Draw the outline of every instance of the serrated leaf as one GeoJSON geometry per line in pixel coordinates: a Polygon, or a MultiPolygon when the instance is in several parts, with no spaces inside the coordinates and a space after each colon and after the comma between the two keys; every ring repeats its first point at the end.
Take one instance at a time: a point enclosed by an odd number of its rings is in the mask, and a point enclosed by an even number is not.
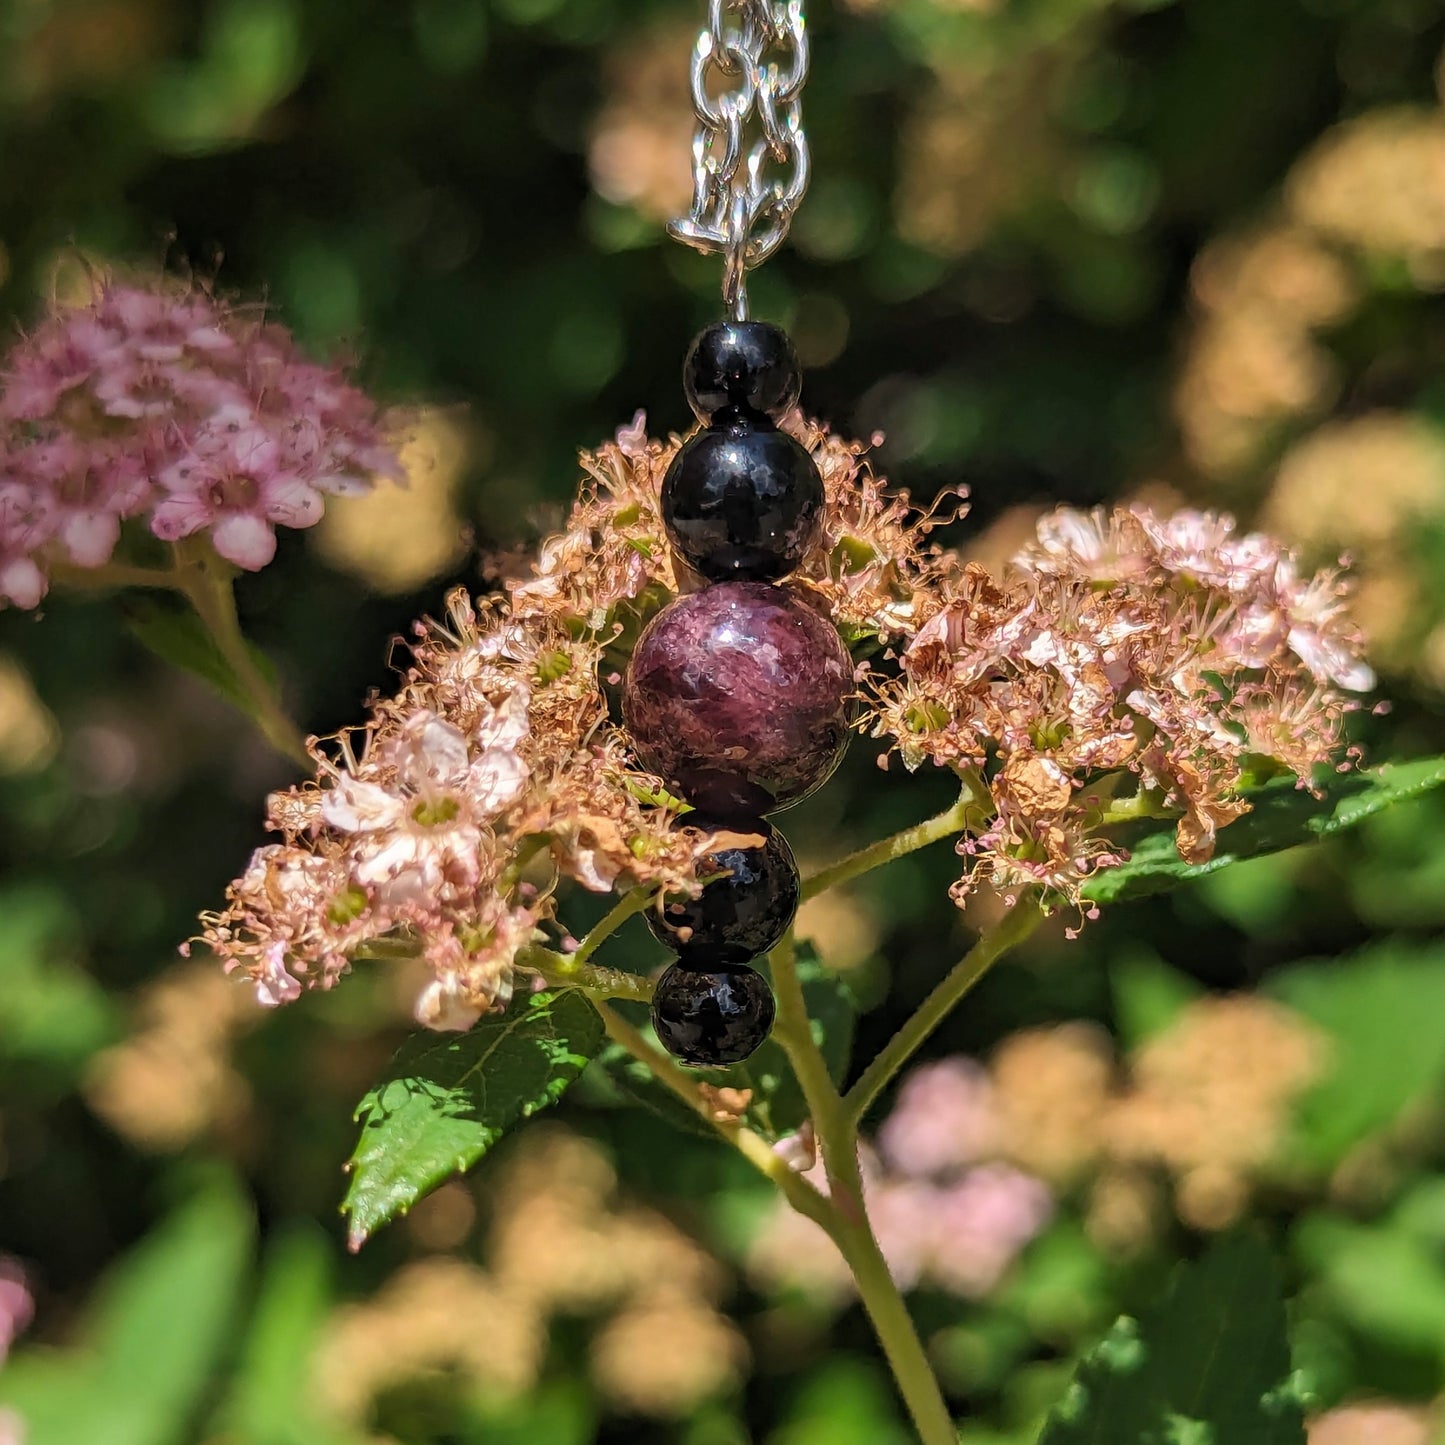
{"type": "Polygon", "coordinates": [[[1445,1014],[1445,944],[1414,945],[1401,941],[1384,941],[1347,958],[1317,960],[1292,967],[1270,980],[1269,991],[1330,1035],[1328,1073],[1302,1098],[1295,1115],[1294,1143],[1306,1162],[1320,1171],[1334,1167],[1361,1141],[1393,1123],[1410,1103],[1437,1090],[1445,1076],[1445,1033],[1439,1025],[1445,1014]]]}
{"type": "Polygon", "coordinates": [[[1350,829],[1377,812],[1445,785],[1445,758],[1438,757],[1385,765],[1379,769],[1331,776],[1322,786],[1322,798],[1296,787],[1292,778],[1276,779],[1248,795],[1254,810],[1221,831],[1216,855],[1204,864],[1188,864],[1178,855],[1173,825],[1152,833],[1131,847],[1130,861],[1099,873],[1084,886],[1084,897],[1101,904],[1162,892],[1188,880],[1206,876],[1243,859],[1284,850],[1350,829]]]}
{"type": "MultiPolygon", "coordinates": [[[[166,605],[150,598],[138,598],[126,603],[126,619],[129,630],[145,647],[163,661],[203,680],[239,709],[251,716],[256,716],[255,700],[221,652],[196,613],[190,610],[166,605]]],[[[274,689],[276,677],[274,666],[264,653],[247,643],[250,658],[274,689]]]]}
{"type": "Polygon", "coordinates": [[[356,1111],[363,1130],[348,1168],[352,1178],[341,1210],[351,1218],[350,1244],[357,1249],[374,1231],[408,1209],[450,1176],[470,1170],[513,1124],[556,1101],[602,1045],[600,1017],[579,992],[566,990],[519,998],[505,1014],[487,1016],[465,1034],[418,1034],[403,1044],[387,1076],[367,1094],[356,1111]]]}
{"type": "Polygon", "coordinates": [[[1251,1234],[1217,1240],[1201,1261],[1180,1268],[1164,1301],[1137,1322],[1123,1318],[1081,1363],[1065,1401],[1050,1415],[1039,1445],[1305,1445],[1303,1414],[1292,1374],[1278,1267],[1266,1246],[1251,1234]]]}

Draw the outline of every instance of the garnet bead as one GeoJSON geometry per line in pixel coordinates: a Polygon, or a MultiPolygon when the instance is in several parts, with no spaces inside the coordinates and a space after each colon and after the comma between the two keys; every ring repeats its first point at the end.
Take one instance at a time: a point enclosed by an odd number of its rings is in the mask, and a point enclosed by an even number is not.
{"type": "Polygon", "coordinates": [[[776,580],[795,569],[820,532],[824,499],[823,483],[811,455],[796,439],[760,419],[737,417],[691,437],[676,454],[664,478],[661,496],[662,516],[672,548],[702,575],[714,581],[737,577],[765,581],[776,580]]]}
{"type": "Polygon", "coordinates": [[[767,981],[752,968],[695,952],[686,954],[666,970],[655,987],[652,1005],[652,1023],[660,1041],[669,1052],[687,1063],[708,1067],[737,1063],[752,1054],[768,1035],[776,1007],[767,981]]]}
{"type": "Polygon", "coordinates": [[[822,784],[836,768],[848,741],[852,666],[835,628],[788,590],[756,582],[728,582],[677,599],[658,613],[638,639],[623,688],[623,716],[639,759],[684,798],[715,818],[749,821],[797,802],[822,784]]]}
{"type": "Polygon", "coordinates": [[[684,388],[689,404],[703,424],[710,424],[720,413],[728,411],[751,413],[778,419],[797,403],[801,389],[801,370],[789,336],[779,328],[762,321],[722,321],[709,326],[695,338],[684,364],[684,388]]]}
{"type": "MultiPolygon", "coordinates": [[[[724,959],[743,962],[772,950],[786,932],[798,908],[800,880],[792,852],[782,835],[760,820],[749,828],[766,838],[757,847],[725,846],[705,854],[698,862],[699,876],[718,875],[705,883],[699,896],[666,898],[660,909],[649,910],[645,917],[655,937],[675,950],[703,947],[724,959]]],[[[729,824],[689,814],[683,820],[686,825],[712,832],[729,824]]]]}

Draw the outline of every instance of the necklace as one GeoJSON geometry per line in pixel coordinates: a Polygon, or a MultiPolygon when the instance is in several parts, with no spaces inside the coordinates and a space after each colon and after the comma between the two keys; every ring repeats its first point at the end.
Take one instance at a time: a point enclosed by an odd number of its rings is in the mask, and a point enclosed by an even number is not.
{"type": "Polygon", "coordinates": [[[751,962],[778,944],[792,923],[799,899],[798,872],[789,847],[766,818],[816,791],[838,766],[848,739],[852,666],[835,627],[786,584],[822,528],[824,490],[817,463],[786,425],[801,395],[801,372],[794,348],[782,329],[749,316],[747,275],[780,247],[809,180],[809,155],[800,106],[809,58],[801,0],[709,0],[708,20],[692,53],[691,86],[696,116],[692,213],[668,227],[673,237],[723,260],[722,295],[726,316],[695,337],[682,369],[686,397],[701,426],[675,455],[662,482],[661,518],[676,560],[703,585],[665,606],[639,638],[623,684],[623,717],[637,757],[695,810],[684,821],[718,835],[700,870],[709,878],[697,899],[668,904],[650,916],[654,933],[679,953],[653,994],[653,1021],[660,1040],[683,1061],[710,1066],[738,1062],[766,1038],[775,1011],[772,993],[751,962]],[[723,83],[719,94],[709,90],[714,71],[723,83]]]}

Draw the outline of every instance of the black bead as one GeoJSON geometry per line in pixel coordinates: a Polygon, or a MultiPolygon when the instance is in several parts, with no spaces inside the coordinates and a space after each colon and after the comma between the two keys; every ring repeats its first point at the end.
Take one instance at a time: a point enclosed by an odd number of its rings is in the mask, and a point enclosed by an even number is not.
{"type": "Polygon", "coordinates": [[[652,1005],[652,1023],[660,1041],[671,1054],[692,1065],[715,1067],[738,1062],[750,1056],[766,1038],[774,1017],[774,1000],[767,981],[756,971],[744,965],[725,962],[703,951],[685,953],[657,982],[652,1005]]]}
{"type": "Polygon", "coordinates": [[[663,520],[672,546],[695,570],[711,580],[777,580],[795,569],[821,528],[824,493],[820,474],[808,451],[792,437],[767,423],[740,417],[691,437],[677,453],[664,478],[661,499],[663,520]]]}
{"type": "Polygon", "coordinates": [[[762,321],[719,321],[695,337],[684,364],[684,387],[688,402],[700,420],[707,424],[724,412],[747,412],[779,419],[797,403],[801,389],[801,369],[791,341],[782,329],[762,321]]]}
{"type": "Polygon", "coordinates": [[[728,961],[745,962],[774,948],[790,926],[799,905],[800,880],[792,852],[782,835],[765,822],[730,824],[688,813],[684,825],[708,831],[757,832],[767,840],[754,847],[726,846],[704,855],[698,863],[698,875],[721,874],[705,884],[699,896],[670,898],[644,916],[657,939],[678,951],[701,947],[728,961]]]}

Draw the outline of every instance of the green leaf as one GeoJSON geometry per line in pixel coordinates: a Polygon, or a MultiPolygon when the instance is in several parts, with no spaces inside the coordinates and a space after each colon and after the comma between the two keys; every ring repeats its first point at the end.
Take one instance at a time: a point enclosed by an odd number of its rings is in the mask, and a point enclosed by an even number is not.
{"type": "MultiPolygon", "coordinates": [[[[219,649],[197,614],[189,609],[164,604],[154,599],[141,597],[127,602],[125,610],[128,629],[149,650],[163,661],[203,680],[239,709],[251,716],[256,716],[255,701],[219,649]]],[[[274,689],[276,678],[274,666],[264,653],[247,643],[251,658],[265,679],[274,689]]]]}
{"type": "MultiPolygon", "coordinates": [[[[1292,1239],[1293,1250],[1334,1313],[1381,1350],[1441,1361],[1445,1356],[1445,1268],[1437,1241],[1418,1231],[1403,1205],[1381,1223],[1364,1224],[1322,1211],[1307,1216],[1295,1226],[1292,1239]]],[[[1439,1199],[1428,1201],[1438,1208],[1439,1199]]]]}
{"type": "Polygon", "coordinates": [[[513,1124],[556,1101],[602,1045],[600,1017],[580,993],[566,990],[519,998],[507,1013],[485,1017],[465,1034],[418,1034],[401,1047],[389,1074],[364,1097],[356,1113],[363,1131],[348,1167],[352,1178],[342,1209],[351,1218],[350,1245],[355,1250],[377,1229],[408,1209],[448,1177],[472,1168],[513,1124]]]}
{"type": "Polygon", "coordinates": [[[1165,1300],[1139,1322],[1123,1317],[1081,1363],[1065,1401],[1055,1409],[1041,1436],[1040,1445],[1305,1445],[1303,1414],[1291,1368],[1278,1267],[1264,1244],[1252,1235],[1237,1235],[1216,1241],[1201,1261],[1180,1267],[1165,1300]]]}
{"type": "Polygon", "coordinates": [[[1433,1093],[1445,1078],[1445,1033],[1439,1022],[1445,1015],[1445,942],[1421,945],[1389,940],[1344,959],[1317,960],[1295,966],[1270,979],[1269,991],[1328,1034],[1331,1042],[1327,1073],[1300,1103],[1295,1116],[1295,1147],[1311,1167],[1325,1172],[1340,1162],[1356,1144],[1393,1123],[1411,1102],[1433,1093]]]}
{"type": "Polygon", "coordinates": [[[330,1314],[332,1290],[331,1246],[323,1230],[308,1222],[287,1226],[267,1251],[262,1281],[234,1379],[210,1436],[251,1445],[359,1445],[358,1438],[321,1419],[311,1382],[310,1361],[330,1314]]]}
{"type": "Polygon", "coordinates": [[[1320,799],[1295,786],[1293,778],[1276,779],[1248,795],[1254,810],[1220,832],[1220,846],[1208,863],[1188,864],[1178,854],[1173,826],[1152,833],[1134,846],[1129,862],[1100,873],[1086,884],[1083,895],[1093,901],[1107,903],[1166,891],[1180,883],[1214,873],[1241,859],[1277,852],[1344,831],[1381,810],[1417,797],[1445,783],[1445,757],[1387,764],[1376,770],[1329,776],[1320,799]]]}
{"type": "Polygon", "coordinates": [[[104,1284],[82,1330],[83,1348],[72,1352],[30,1348],[13,1357],[0,1376],[0,1403],[17,1411],[28,1422],[27,1445],[177,1445],[193,1436],[194,1418],[229,1341],[250,1260],[254,1222],[249,1204],[230,1181],[215,1185],[173,1215],[123,1261],[104,1284]]]}
{"type": "Polygon", "coordinates": [[[1169,1027],[1188,1004],[1205,992],[1196,981],[1165,963],[1156,953],[1141,944],[1110,961],[1109,973],[1114,1002],[1114,1017],[1120,1041],[1126,1050],[1134,1050],[1169,1027]]]}
{"type": "Polygon", "coordinates": [[[8,889],[0,894],[0,916],[5,922],[0,934],[0,1063],[36,1066],[49,1078],[67,1088],[86,1061],[121,1032],[114,1002],[79,964],[80,929],[73,911],[57,891],[38,886],[8,889]]]}

